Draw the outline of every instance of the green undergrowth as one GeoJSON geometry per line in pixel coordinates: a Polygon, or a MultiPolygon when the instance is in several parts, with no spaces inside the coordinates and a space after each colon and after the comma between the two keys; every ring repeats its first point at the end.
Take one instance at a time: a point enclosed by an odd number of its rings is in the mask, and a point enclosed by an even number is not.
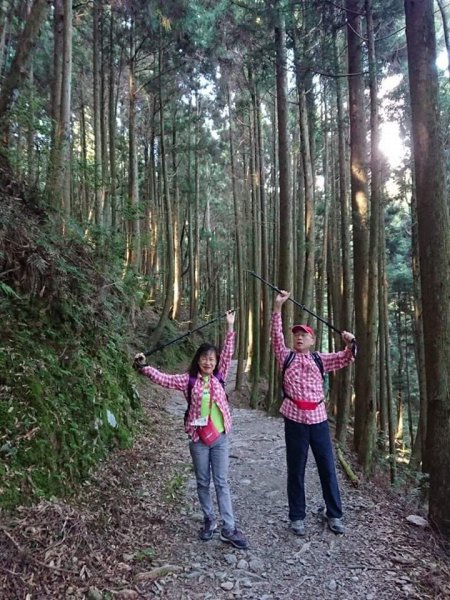
{"type": "Polygon", "coordinates": [[[113,447],[124,447],[130,444],[139,402],[120,339],[112,337],[99,347],[90,336],[82,336],[79,340],[66,338],[64,333],[43,320],[41,329],[30,329],[25,321],[19,322],[0,351],[1,394],[0,399],[0,489],[0,506],[8,507],[43,497],[63,495],[86,476],[94,465],[113,447]]]}
{"type": "Polygon", "coordinates": [[[129,446],[142,413],[128,350],[130,306],[139,302],[141,292],[138,280],[132,273],[124,273],[111,250],[102,254],[80,232],[67,230],[64,235],[36,208],[29,209],[16,198],[0,198],[4,209],[0,218],[0,323],[0,508],[8,509],[44,498],[59,497],[70,494],[109,450],[129,446]]]}

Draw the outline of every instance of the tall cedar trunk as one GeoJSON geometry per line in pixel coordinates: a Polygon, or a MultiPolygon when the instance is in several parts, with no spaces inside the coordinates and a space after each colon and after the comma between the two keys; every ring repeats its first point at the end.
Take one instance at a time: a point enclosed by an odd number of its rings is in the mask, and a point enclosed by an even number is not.
{"type": "MultiPolygon", "coordinates": [[[[272,230],[273,249],[270,270],[272,274],[271,279],[277,282],[278,278],[279,253],[280,241],[280,218],[279,214],[280,208],[277,179],[278,167],[277,107],[276,98],[271,111],[272,140],[271,151],[271,203],[273,219],[272,230]]],[[[277,365],[273,353],[271,353],[269,372],[269,384],[266,399],[266,408],[269,414],[276,414],[279,407],[279,381],[277,365]]]]}
{"type": "MultiPolygon", "coordinates": [[[[318,260],[318,275],[316,301],[317,314],[324,315],[324,301],[327,273],[328,244],[329,210],[330,199],[332,196],[330,174],[330,153],[329,149],[330,141],[330,137],[328,133],[327,105],[326,94],[324,95],[322,120],[324,123],[324,127],[325,131],[323,145],[323,164],[324,186],[324,208],[321,255],[318,260]]],[[[323,324],[320,320],[317,324],[316,335],[316,347],[317,351],[322,351],[322,340],[323,324]]]]}
{"type": "Polygon", "coordinates": [[[63,56],[63,70],[61,94],[61,112],[60,123],[61,127],[60,138],[61,176],[58,187],[60,189],[62,198],[62,209],[66,218],[70,218],[71,208],[71,174],[70,170],[71,160],[71,91],[72,69],[72,20],[73,16],[72,9],[72,0],[64,0],[64,33],[63,56]]]}
{"type": "Polygon", "coordinates": [[[108,87],[107,80],[107,54],[105,48],[106,28],[103,1],[100,6],[100,79],[101,83],[100,94],[101,101],[100,106],[101,149],[101,166],[103,194],[103,209],[102,220],[104,227],[109,229],[111,224],[111,210],[110,199],[108,193],[110,188],[109,175],[108,144],[108,134],[109,130],[108,123],[108,105],[106,92],[108,87]]]}
{"type": "Polygon", "coordinates": [[[350,159],[352,216],[353,227],[354,281],[358,284],[354,286],[355,330],[359,348],[355,371],[355,412],[354,443],[357,451],[362,441],[366,408],[365,395],[366,391],[367,335],[368,266],[368,249],[369,245],[368,222],[367,161],[364,85],[362,62],[362,46],[363,42],[360,13],[362,14],[363,4],[362,0],[346,0],[347,14],[348,63],[349,81],[349,107],[351,155],[350,159]]]}
{"type": "MultiPolygon", "coordinates": [[[[409,362],[410,360],[408,352],[408,335],[405,335],[405,364],[406,386],[406,394],[407,408],[408,422],[409,444],[410,449],[412,450],[414,442],[414,440],[412,410],[411,391],[409,371],[409,362]]],[[[412,326],[407,321],[407,314],[405,310],[404,315],[404,328],[405,332],[412,331],[412,326]]]]}
{"type": "Polygon", "coordinates": [[[450,36],[448,23],[447,16],[445,10],[448,5],[444,6],[443,0],[437,0],[437,2],[440,12],[442,20],[443,29],[444,37],[447,53],[447,69],[450,75],[450,36]]]}
{"type": "MultiPolygon", "coordinates": [[[[331,207],[328,241],[327,249],[328,277],[329,302],[328,313],[330,321],[335,321],[340,312],[342,289],[341,285],[342,279],[342,266],[339,257],[339,251],[341,243],[339,237],[339,206],[335,201],[331,207]]],[[[339,380],[333,376],[333,384],[331,387],[331,402],[337,414],[340,390],[339,380]]],[[[328,349],[333,352],[334,346],[334,336],[331,330],[329,330],[328,349]]]]}
{"type": "Polygon", "coordinates": [[[129,237],[128,241],[129,247],[129,264],[139,270],[140,256],[140,233],[139,200],[138,165],[136,131],[136,104],[137,100],[136,81],[136,75],[135,71],[136,67],[136,48],[134,34],[134,21],[130,29],[130,50],[129,73],[129,117],[128,121],[129,125],[129,158],[128,162],[129,168],[128,190],[129,210],[128,229],[129,237]]]}
{"type": "MultiPolygon", "coordinates": [[[[299,113],[301,152],[304,179],[305,201],[305,251],[304,260],[305,266],[302,295],[300,301],[310,308],[313,307],[315,268],[315,227],[314,204],[314,188],[311,146],[309,130],[308,110],[305,87],[305,83],[300,74],[300,59],[298,55],[297,44],[295,44],[296,77],[298,98],[299,102],[299,113]]],[[[309,321],[311,318],[308,313],[302,311],[300,314],[300,321],[309,321]]]]}
{"type": "Polygon", "coordinates": [[[378,106],[378,91],[374,34],[374,29],[371,0],[365,0],[367,24],[369,67],[370,107],[371,153],[370,238],[369,259],[368,307],[367,320],[367,334],[366,391],[363,399],[365,404],[362,428],[362,436],[358,449],[359,460],[367,474],[372,472],[375,447],[377,400],[376,396],[378,371],[377,367],[378,311],[378,260],[381,194],[381,165],[379,149],[380,140],[378,106]]]}
{"type": "Polygon", "coordinates": [[[9,127],[7,115],[16,93],[28,75],[28,69],[32,56],[32,52],[36,42],[42,25],[46,17],[48,4],[48,0],[35,0],[32,6],[27,20],[17,42],[17,49],[8,72],[5,75],[2,82],[0,97],[0,128],[3,145],[7,147],[8,139],[8,131],[9,127]]]}
{"type": "MultiPolygon", "coordinates": [[[[338,150],[339,194],[340,216],[341,250],[342,274],[342,298],[340,316],[342,327],[348,330],[352,330],[351,321],[351,299],[350,230],[349,203],[347,172],[346,134],[343,101],[343,87],[341,78],[336,78],[336,95],[338,150]]],[[[351,387],[351,369],[341,369],[337,377],[338,389],[336,419],[336,437],[341,447],[346,445],[347,432],[350,413],[351,387]]],[[[337,32],[333,32],[333,52],[335,73],[340,72],[337,32]]]]}
{"type": "Polygon", "coordinates": [[[54,43],[52,97],[52,142],[50,154],[47,192],[53,199],[53,204],[59,208],[66,219],[70,216],[70,112],[72,61],[72,3],[65,0],[56,0],[54,4],[54,43]]]}
{"type": "Polygon", "coordinates": [[[161,75],[163,71],[163,55],[162,44],[160,40],[159,57],[159,93],[160,115],[160,142],[162,181],[162,189],[165,212],[166,236],[166,240],[165,255],[167,268],[164,289],[165,299],[160,318],[157,325],[150,338],[150,343],[154,345],[158,343],[160,339],[169,316],[172,305],[173,299],[174,261],[174,249],[172,211],[172,206],[168,181],[167,165],[165,149],[164,105],[163,102],[163,84],[161,75]]]}
{"type": "Polygon", "coordinates": [[[100,3],[104,0],[94,0],[93,9],[93,86],[94,112],[93,116],[94,132],[94,187],[95,191],[94,212],[94,217],[95,223],[99,228],[102,224],[103,192],[103,188],[101,179],[102,175],[101,163],[102,163],[101,123],[100,102],[101,102],[100,95],[101,86],[100,75],[100,57],[99,53],[100,45],[100,3]]]}
{"type": "Polygon", "coordinates": [[[429,472],[426,448],[427,414],[427,397],[426,386],[425,357],[423,325],[423,315],[421,295],[420,274],[420,262],[418,242],[417,207],[415,193],[411,200],[412,237],[411,241],[413,282],[414,296],[414,334],[415,342],[414,346],[416,354],[417,371],[419,387],[419,400],[420,404],[419,413],[419,420],[417,430],[416,437],[411,456],[411,465],[418,469],[421,463],[423,472],[429,472]]]}
{"type": "Polygon", "coordinates": [[[397,422],[396,439],[401,440],[403,445],[403,407],[404,389],[403,385],[404,365],[404,356],[401,332],[402,328],[401,309],[400,307],[401,301],[400,293],[398,293],[397,302],[397,309],[395,314],[397,338],[397,346],[399,354],[397,369],[397,422]]]}
{"type": "MultiPolygon", "coordinates": [[[[156,98],[152,105],[152,110],[150,132],[150,145],[149,168],[149,201],[151,202],[150,227],[150,232],[149,269],[148,274],[154,275],[157,271],[157,265],[158,257],[157,246],[160,226],[157,218],[156,171],[155,148],[156,113],[157,109],[156,98]]],[[[150,294],[153,299],[156,294],[155,284],[150,286],[150,294]]]]}
{"type": "MultiPolygon", "coordinates": [[[[251,260],[250,262],[253,266],[253,270],[258,273],[261,271],[260,266],[261,250],[260,245],[260,206],[258,154],[256,128],[256,106],[254,85],[251,70],[249,74],[250,90],[252,101],[249,112],[250,172],[250,184],[252,213],[251,254],[251,260]]],[[[261,284],[256,278],[252,278],[252,288],[253,298],[251,304],[251,311],[252,319],[251,323],[252,331],[252,351],[251,374],[252,386],[250,396],[250,407],[255,408],[259,398],[260,358],[261,292],[261,284]]]]}
{"type": "Polygon", "coordinates": [[[243,244],[241,224],[240,204],[238,198],[236,180],[237,176],[236,172],[236,168],[234,144],[234,114],[232,110],[229,87],[227,85],[227,101],[229,116],[229,142],[231,183],[233,202],[235,233],[236,249],[235,247],[237,272],[236,276],[237,282],[237,294],[239,310],[237,314],[238,328],[238,339],[237,368],[235,389],[240,390],[243,382],[245,351],[245,341],[246,337],[245,332],[246,323],[245,314],[244,281],[243,262],[243,244]]]}
{"type": "Polygon", "coordinates": [[[414,153],[422,295],[428,408],[427,443],[430,471],[429,515],[432,522],[441,532],[450,536],[450,504],[448,500],[448,483],[450,479],[450,369],[450,263],[450,222],[446,191],[446,181],[439,109],[439,91],[436,67],[436,46],[432,0],[405,0],[406,27],[410,92],[411,98],[413,143],[414,153]]]}
{"type": "MultiPolygon", "coordinates": [[[[279,275],[278,279],[280,288],[291,292],[293,288],[293,264],[292,205],[290,177],[290,152],[288,128],[287,68],[287,62],[286,39],[284,15],[280,8],[276,12],[277,22],[275,28],[276,71],[278,133],[279,190],[279,204],[280,208],[279,219],[283,226],[283,231],[280,230],[279,251],[279,275]]],[[[293,319],[293,305],[290,301],[284,304],[284,331],[286,340],[290,339],[290,329],[293,319]]]]}
{"type": "MultiPolygon", "coordinates": [[[[295,212],[294,230],[296,231],[296,236],[294,239],[295,255],[294,298],[303,299],[303,289],[305,269],[305,189],[303,161],[300,151],[297,154],[296,166],[297,176],[296,175],[295,200],[294,204],[295,212]]],[[[294,318],[295,322],[300,321],[300,308],[294,305],[294,318]]]]}
{"type": "MultiPolygon", "coordinates": [[[[55,180],[61,163],[60,151],[60,147],[58,143],[58,131],[60,131],[60,127],[59,123],[61,115],[63,64],[64,32],[64,13],[63,0],[54,0],[53,7],[53,68],[51,86],[51,139],[50,154],[47,178],[47,193],[53,195],[56,184],[55,180]]],[[[55,193],[52,201],[55,206],[57,205],[55,193]]]]}
{"type": "Polygon", "coordinates": [[[386,353],[386,346],[384,338],[384,286],[387,285],[386,276],[385,250],[384,227],[381,226],[379,232],[378,274],[378,311],[379,333],[379,361],[378,365],[379,377],[379,402],[378,409],[379,413],[378,424],[378,446],[383,452],[386,447],[388,425],[388,408],[387,404],[388,400],[386,364],[390,357],[386,353]]]}
{"type": "Polygon", "coordinates": [[[199,214],[199,139],[200,135],[199,128],[200,103],[198,93],[195,91],[195,107],[194,130],[194,153],[193,194],[193,202],[191,202],[189,210],[190,214],[190,316],[191,326],[195,325],[198,315],[198,306],[200,290],[200,270],[199,253],[200,245],[199,214]]]}
{"type": "Polygon", "coordinates": [[[114,235],[117,230],[116,184],[117,173],[116,172],[116,124],[117,102],[114,83],[115,79],[114,58],[114,15],[111,9],[110,22],[110,32],[109,41],[110,45],[109,52],[109,77],[108,110],[109,134],[109,166],[110,178],[109,199],[111,214],[111,229],[114,235]]]}
{"type": "MultiPolygon", "coordinates": [[[[267,201],[265,187],[265,174],[264,145],[262,132],[261,101],[258,87],[256,86],[255,93],[256,131],[257,137],[258,159],[258,172],[260,199],[260,220],[261,274],[264,279],[269,280],[269,255],[267,201]]],[[[269,332],[270,328],[271,300],[271,296],[269,287],[264,285],[262,288],[262,309],[261,332],[260,338],[261,344],[261,356],[260,361],[262,373],[267,374],[269,366],[270,346],[269,332]]]]}
{"type": "Polygon", "coordinates": [[[89,215],[89,196],[88,169],[87,146],[86,115],[86,109],[84,97],[84,92],[82,86],[80,86],[80,125],[81,159],[81,182],[82,188],[79,211],[79,219],[81,223],[87,222],[89,215]]]}
{"type": "Polygon", "coordinates": [[[1,29],[0,36],[0,77],[4,76],[3,75],[3,71],[5,60],[5,56],[6,40],[10,17],[9,10],[9,4],[8,0],[2,0],[1,5],[2,5],[1,12],[1,21],[0,25],[1,29]]]}
{"type": "Polygon", "coordinates": [[[379,272],[382,284],[380,296],[381,300],[381,315],[380,322],[381,326],[380,337],[380,343],[383,344],[383,353],[385,357],[385,361],[380,363],[385,368],[386,388],[386,400],[389,448],[390,478],[392,485],[396,479],[396,459],[395,436],[394,411],[394,403],[392,389],[390,350],[389,322],[388,299],[388,283],[385,277],[386,253],[386,249],[384,227],[380,227],[380,251],[381,257],[380,264],[384,266],[379,272]]]}
{"type": "Polygon", "coordinates": [[[174,201],[173,213],[174,217],[173,221],[174,253],[174,269],[173,292],[173,306],[172,317],[178,320],[181,303],[181,250],[179,241],[180,233],[180,217],[178,176],[177,159],[177,123],[176,119],[177,115],[176,106],[173,113],[172,126],[172,194],[174,201]]]}
{"type": "Polygon", "coordinates": [[[34,154],[34,126],[35,120],[34,97],[34,71],[32,63],[30,66],[28,78],[29,98],[29,115],[27,127],[27,182],[30,187],[34,186],[36,182],[35,175],[34,154]]]}

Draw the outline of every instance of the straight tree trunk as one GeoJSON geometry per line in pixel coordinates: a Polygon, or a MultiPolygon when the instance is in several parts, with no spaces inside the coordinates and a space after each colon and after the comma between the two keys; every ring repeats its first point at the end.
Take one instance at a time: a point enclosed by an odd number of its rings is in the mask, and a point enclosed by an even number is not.
{"type": "Polygon", "coordinates": [[[365,6],[367,22],[368,53],[369,57],[370,113],[371,149],[370,243],[369,252],[368,311],[367,316],[367,332],[366,391],[364,397],[364,410],[362,428],[362,435],[358,449],[359,460],[365,472],[370,473],[373,469],[376,435],[376,423],[377,401],[376,395],[378,370],[377,366],[378,314],[378,263],[381,197],[381,164],[379,148],[380,139],[379,128],[378,101],[378,91],[374,34],[374,29],[371,0],[365,0],[365,6]]]}
{"type": "Polygon", "coordinates": [[[174,260],[174,246],[172,212],[172,207],[168,179],[165,145],[164,109],[163,98],[163,84],[161,75],[163,72],[163,52],[161,40],[158,57],[159,87],[160,121],[161,162],[163,193],[163,198],[165,211],[166,235],[166,261],[167,267],[164,290],[165,296],[164,304],[162,310],[158,323],[150,338],[150,343],[155,346],[159,341],[169,316],[173,300],[174,260]]]}
{"type": "Polygon", "coordinates": [[[94,110],[93,118],[94,132],[94,187],[95,191],[94,212],[94,222],[97,227],[101,227],[102,223],[103,197],[102,166],[101,118],[101,109],[100,105],[101,101],[100,92],[101,88],[100,69],[100,49],[101,45],[100,36],[100,4],[104,0],[94,0],[93,7],[93,88],[94,110]]]}
{"type": "Polygon", "coordinates": [[[411,202],[412,238],[411,242],[412,250],[412,263],[414,298],[414,332],[417,369],[419,388],[419,419],[415,441],[411,456],[411,465],[418,469],[422,463],[423,472],[429,472],[426,448],[427,414],[427,401],[424,342],[423,323],[423,314],[421,294],[420,273],[420,261],[418,243],[417,209],[415,193],[412,195],[411,202]]]}
{"type": "Polygon", "coordinates": [[[2,0],[1,5],[1,26],[0,37],[0,77],[4,76],[3,75],[3,71],[5,64],[5,58],[6,38],[10,20],[9,9],[9,4],[8,0],[2,0]]]}
{"type": "Polygon", "coordinates": [[[446,7],[442,0],[436,0],[441,14],[443,28],[444,38],[446,48],[447,52],[447,69],[450,75],[450,36],[447,16],[445,11],[446,7]]]}
{"type": "Polygon", "coordinates": [[[446,535],[450,537],[450,504],[448,500],[448,484],[450,477],[450,312],[450,222],[447,196],[445,167],[439,108],[439,87],[436,69],[436,47],[433,5],[432,0],[405,0],[406,27],[409,79],[412,114],[412,132],[414,155],[423,312],[425,356],[428,406],[427,442],[430,472],[429,517],[434,526],[446,535]]]}
{"type": "Polygon", "coordinates": [[[59,208],[65,221],[71,216],[71,175],[70,171],[71,159],[71,90],[72,68],[72,3],[67,0],[57,0],[54,4],[54,48],[52,98],[52,116],[53,120],[52,137],[49,166],[49,174],[47,192],[53,197],[53,204],[59,208]]]}
{"type": "MultiPolygon", "coordinates": [[[[310,124],[304,77],[301,74],[301,59],[296,36],[294,36],[294,55],[297,93],[299,105],[299,121],[301,154],[304,192],[304,229],[305,240],[304,249],[304,256],[298,256],[299,260],[305,265],[304,270],[301,302],[309,307],[313,306],[315,270],[315,226],[314,203],[314,182],[312,158],[312,146],[310,136],[310,124]]],[[[301,311],[298,318],[302,323],[311,319],[308,313],[301,311]]]]}
{"type": "MultiPolygon", "coordinates": [[[[342,326],[348,330],[352,330],[351,321],[351,288],[350,235],[349,198],[348,191],[347,162],[345,122],[343,102],[343,87],[341,78],[336,78],[336,95],[338,152],[339,192],[340,218],[341,248],[342,276],[342,287],[341,318],[342,326]]],[[[339,384],[338,389],[336,420],[336,437],[341,447],[346,447],[347,434],[350,412],[351,388],[351,369],[341,369],[338,375],[339,384]]],[[[337,32],[333,33],[333,46],[334,64],[336,73],[340,72],[337,32]]]]}
{"type": "MultiPolygon", "coordinates": [[[[255,107],[256,133],[258,157],[258,172],[259,188],[260,210],[260,222],[261,274],[264,279],[269,280],[269,259],[268,226],[267,203],[265,185],[265,173],[264,144],[262,132],[261,115],[261,101],[258,86],[255,86],[255,107]]],[[[269,332],[270,328],[271,298],[270,289],[265,284],[262,288],[262,310],[260,343],[261,351],[260,363],[262,373],[267,373],[269,368],[270,344],[270,339],[269,332]]]]}
{"type": "Polygon", "coordinates": [[[347,14],[348,63],[349,83],[350,148],[351,194],[353,230],[354,282],[355,332],[359,348],[355,371],[355,413],[354,442],[355,448],[358,452],[363,437],[366,408],[366,366],[368,354],[367,347],[368,262],[369,237],[368,232],[368,219],[369,211],[368,204],[366,124],[363,69],[362,64],[362,37],[361,16],[364,3],[360,0],[346,0],[347,14]]]}
{"type": "Polygon", "coordinates": [[[115,80],[114,57],[114,15],[111,9],[110,22],[110,30],[109,41],[110,45],[109,52],[109,72],[108,105],[109,152],[109,165],[110,179],[109,198],[111,213],[111,229],[114,236],[117,231],[117,227],[116,184],[117,173],[116,166],[116,126],[117,104],[114,82],[115,80]]]}
{"type": "MultiPolygon", "coordinates": [[[[280,223],[283,223],[283,234],[280,230],[279,251],[279,288],[292,292],[293,288],[293,246],[292,225],[293,213],[292,208],[290,164],[291,164],[288,128],[287,68],[287,58],[285,24],[284,15],[277,1],[275,33],[277,106],[278,128],[279,193],[279,215],[280,223]]],[[[284,331],[286,340],[290,340],[290,326],[293,320],[293,305],[290,301],[283,304],[284,316],[284,331]]]]}
{"type": "MultiPolygon", "coordinates": [[[[382,316],[380,320],[381,326],[380,342],[384,347],[385,363],[380,364],[385,365],[386,387],[387,414],[389,446],[390,480],[393,485],[396,480],[396,456],[395,437],[394,404],[392,386],[390,348],[389,323],[388,300],[387,286],[384,269],[382,273],[383,279],[383,285],[381,286],[382,306],[381,310],[382,316]]],[[[384,228],[382,227],[380,231],[380,247],[382,255],[381,260],[381,264],[386,265],[386,254],[384,228]]]]}
{"type": "Polygon", "coordinates": [[[178,320],[181,304],[181,287],[182,283],[181,264],[181,251],[179,242],[180,232],[180,218],[178,174],[177,159],[177,112],[175,107],[172,122],[172,194],[174,201],[173,213],[174,215],[173,223],[174,251],[174,269],[173,292],[173,304],[172,317],[178,320]]]}
{"type": "MultiPolygon", "coordinates": [[[[250,262],[253,266],[253,270],[257,273],[261,272],[260,263],[261,258],[260,235],[261,228],[260,221],[260,191],[258,157],[256,122],[256,105],[253,80],[251,70],[249,73],[250,91],[253,102],[249,108],[249,130],[250,184],[252,215],[251,219],[252,227],[250,248],[251,252],[250,262]]],[[[261,328],[261,305],[262,285],[256,278],[252,278],[251,326],[252,330],[252,347],[251,378],[252,386],[250,396],[250,407],[256,408],[259,396],[260,362],[260,356],[261,346],[260,342],[261,328]]]]}
{"type": "Polygon", "coordinates": [[[21,86],[28,74],[28,69],[32,56],[32,52],[37,40],[40,31],[47,14],[48,4],[48,0],[35,0],[32,6],[27,20],[17,42],[17,49],[8,72],[4,75],[0,96],[0,127],[2,136],[3,145],[7,147],[8,141],[7,137],[8,127],[8,120],[7,115],[13,101],[16,92],[21,86]]]}
{"type": "Polygon", "coordinates": [[[60,124],[61,112],[62,90],[63,66],[64,30],[64,11],[63,0],[54,0],[53,5],[53,68],[51,84],[51,137],[50,154],[47,178],[47,193],[53,196],[52,204],[57,206],[55,189],[56,187],[56,176],[61,165],[60,148],[57,133],[61,128],[60,124]]]}
{"type": "MultiPolygon", "coordinates": [[[[129,231],[129,258],[128,262],[138,271],[140,267],[140,225],[139,202],[138,162],[137,153],[136,110],[137,92],[136,88],[135,59],[136,49],[135,40],[134,21],[130,30],[130,50],[129,73],[129,161],[129,179],[128,183],[129,215],[128,223],[129,231]]],[[[162,109],[161,107],[161,118],[163,118],[162,109]]]]}
{"type": "Polygon", "coordinates": [[[60,120],[61,126],[60,142],[61,170],[61,178],[59,181],[59,186],[62,196],[62,209],[66,219],[70,218],[71,212],[71,172],[70,168],[71,162],[71,101],[72,59],[72,22],[73,18],[72,7],[72,0],[64,0],[64,35],[63,58],[63,70],[61,96],[61,116],[60,120]]]}

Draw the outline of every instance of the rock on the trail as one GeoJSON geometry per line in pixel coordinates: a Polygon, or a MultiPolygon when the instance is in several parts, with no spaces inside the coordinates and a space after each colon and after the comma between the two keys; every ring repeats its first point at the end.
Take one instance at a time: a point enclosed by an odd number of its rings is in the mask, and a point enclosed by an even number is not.
{"type": "Polygon", "coordinates": [[[235,554],[225,554],[224,557],[223,557],[226,563],[232,566],[236,565],[237,561],[237,558],[235,554]]]}
{"type": "Polygon", "coordinates": [[[230,581],[226,581],[222,583],[221,582],[220,587],[223,589],[227,591],[231,591],[233,589],[234,585],[234,583],[230,581]]]}
{"type": "Polygon", "coordinates": [[[126,589],[116,593],[115,596],[117,600],[135,600],[139,598],[140,594],[134,590],[126,589]]]}
{"type": "Polygon", "coordinates": [[[428,521],[422,517],[418,515],[409,515],[406,519],[407,521],[416,526],[424,528],[428,526],[428,521]]]}
{"type": "Polygon", "coordinates": [[[338,586],[336,580],[333,579],[329,581],[327,586],[330,591],[336,591],[338,586]]]}
{"type": "Polygon", "coordinates": [[[253,571],[257,573],[261,573],[264,569],[265,568],[264,564],[260,559],[256,558],[252,558],[249,562],[249,568],[253,571]]]}
{"type": "Polygon", "coordinates": [[[245,570],[248,568],[249,564],[245,559],[240,559],[237,564],[237,569],[245,570]]]}
{"type": "Polygon", "coordinates": [[[97,588],[93,587],[94,588],[90,588],[87,595],[88,600],[102,600],[103,596],[103,594],[97,588]]]}

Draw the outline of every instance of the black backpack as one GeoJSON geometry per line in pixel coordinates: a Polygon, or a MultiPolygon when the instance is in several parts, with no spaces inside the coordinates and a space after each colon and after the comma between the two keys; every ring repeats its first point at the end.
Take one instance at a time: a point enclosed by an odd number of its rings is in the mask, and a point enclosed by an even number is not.
{"type": "MultiPolygon", "coordinates": [[[[283,364],[281,377],[282,387],[283,396],[289,398],[285,391],[284,386],[284,376],[287,369],[292,363],[294,359],[296,354],[294,351],[290,351],[290,353],[286,357],[283,364]]],[[[325,379],[325,373],[323,363],[321,358],[318,352],[315,351],[311,353],[312,357],[320,372],[324,381],[325,379]]]]}

